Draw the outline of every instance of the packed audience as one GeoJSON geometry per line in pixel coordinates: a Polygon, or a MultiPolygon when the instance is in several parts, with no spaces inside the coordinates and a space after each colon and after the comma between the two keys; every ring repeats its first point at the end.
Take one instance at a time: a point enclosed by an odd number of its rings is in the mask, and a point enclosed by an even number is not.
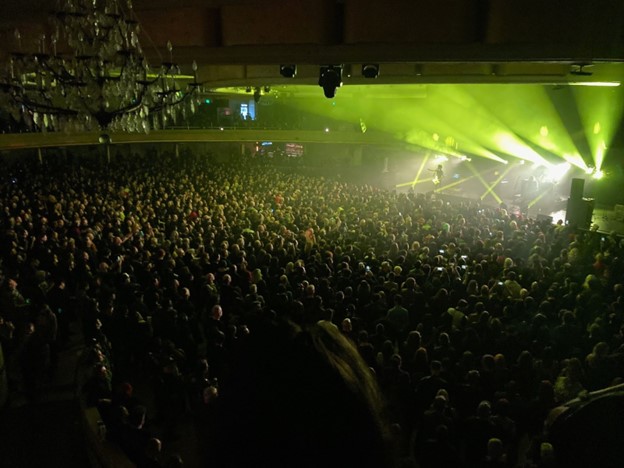
{"type": "Polygon", "coordinates": [[[275,466],[332,466],[308,455],[331,444],[359,466],[476,467],[555,467],[556,451],[543,428],[551,410],[580,395],[620,383],[623,375],[624,245],[617,235],[577,231],[574,226],[541,222],[473,201],[447,202],[433,193],[398,193],[305,174],[305,166],[291,170],[237,158],[221,166],[205,155],[164,155],[152,160],[138,155],[116,156],[111,162],[91,156],[19,161],[9,166],[0,190],[1,277],[0,338],[15,389],[36,400],[56,367],[58,353],[68,342],[73,319],[81,325],[90,372],[81,389],[87,405],[99,407],[108,435],[139,467],[182,466],[180,457],[162,450],[175,437],[181,414],[192,413],[203,459],[224,466],[246,466],[245,449],[255,437],[254,454],[275,466]],[[152,383],[154,407],[149,409],[132,388],[139,377],[152,383]],[[149,431],[149,418],[159,419],[163,429],[157,435],[149,431]],[[353,435],[357,426],[369,436],[358,446],[353,435]],[[292,421],[311,421],[305,443],[298,439],[305,426],[292,421]],[[322,425],[330,415],[347,415],[322,425]],[[355,416],[370,411],[371,418],[355,416]]]}

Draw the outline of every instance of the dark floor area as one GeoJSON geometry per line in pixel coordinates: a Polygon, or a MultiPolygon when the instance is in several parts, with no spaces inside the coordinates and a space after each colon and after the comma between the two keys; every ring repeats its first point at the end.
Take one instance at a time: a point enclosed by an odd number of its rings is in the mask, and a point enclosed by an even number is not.
{"type": "Polygon", "coordinates": [[[84,441],[84,433],[80,406],[77,401],[52,401],[5,408],[0,414],[0,467],[9,468],[45,467],[84,468],[91,465],[84,441]]]}

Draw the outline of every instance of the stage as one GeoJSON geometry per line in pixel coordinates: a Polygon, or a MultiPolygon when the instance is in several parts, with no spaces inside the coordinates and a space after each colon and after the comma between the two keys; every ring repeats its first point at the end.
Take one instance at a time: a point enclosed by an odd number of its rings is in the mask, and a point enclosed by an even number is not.
{"type": "Polygon", "coordinates": [[[537,219],[551,220],[552,224],[560,221],[577,224],[581,229],[591,229],[607,234],[614,232],[624,237],[624,205],[605,203],[601,199],[584,198],[583,183],[578,183],[578,179],[569,178],[558,183],[542,183],[536,191],[524,192],[521,179],[500,179],[496,185],[487,186],[484,181],[474,178],[470,180],[446,180],[441,186],[436,186],[430,181],[420,181],[415,184],[395,184],[394,190],[401,192],[433,193],[436,197],[453,202],[469,201],[478,203],[484,206],[495,207],[504,206],[509,212],[537,219]],[[570,203],[571,198],[576,201],[570,203]]]}

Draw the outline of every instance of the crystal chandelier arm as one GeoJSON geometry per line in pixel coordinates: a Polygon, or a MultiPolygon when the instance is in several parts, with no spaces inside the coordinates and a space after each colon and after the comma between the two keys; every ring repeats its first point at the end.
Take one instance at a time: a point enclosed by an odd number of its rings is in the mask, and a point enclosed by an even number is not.
{"type": "Polygon", "coordinates": [[[19,100],[19,102],[32,112],[42,112],[51,115],[69,115],[73,116],[78,115],[78,111],[71,109],[63,108],[52,105],[45,104],[30,100],[27,96],[22,96],[19,100]]]}
{"type": "Polygon", "coordinates": [[[56,70],[49,64],[47,60],[44,60],[39,62],[43,64],[43,65],[46,70],[52,74],[53,78],[63,83],[63,84],[72,85],[80,84],[80,82],[65,66],[62,62],[58,65],[60,69],[60,72],[56,70]]]}
{"type": "MultiPolygon", "coordinates": [[[[132,73],[132,66],[128,60],[124,60],[119,73],[118,79],[121,80],[125,73],[128,68],[130,73],[132,73]]],[[[137,79],[136,75],[135,77],[130,76],[130,78],[135,80],[144,88],[154,83],[158,77],[155,80],[151,81],[147,79],[147,72],[144,71],[145,79],[137,79]]]]}
{"type": "Polygon", "coordinates": [[[91,111],[90,113],[95,119],[100,127],[101,130],[106,130],[117,117],[127,115],[134,113],[143,107],[144,90],[142,90],[141,94],[137,97],[136,102],[134,102],[118,109],[111,111],[107,111],[102,108],[98,111],[91,111]]]}
{"type": "Polygon", "coordinates": [[[46,53],[44,35],[39,44],[39,52],[32,54],[18,52],[12,53],[10,64],[0,77],[0,93],[6,94],[14,112],[22,115],[26,124],[41,131],[58,130],[75,131],[92,129],[97,125],[101,129],[130,131],[143,130],[148,132],[152,124],[156,128],[170,119],[175,123],[180,108],[183,119],[195,110],[195,100],[201,84],[197,82],[197,65],[193,64],[194,82],[181,80],[179,66],[173,62],[172,45],[168,41],[169,60],[151,69],[144,55],[139,40],[140,24],[133,14],[131,0],[57,0],[57,7],[53,14],[52,52],[46,53]],[[70,52],[57,53],[57,43],[61,35],[70,52]]]}
{"type": "Polygon", "coordinates": [[[155,78],[150,80],[151,79],[146,78],[145,80],[138,80],[139,83],[145,87],[148,88],[152,86],[157,83],[157,81],[161,79],[162,77],[162,75],[158,74],[155,78]]]}
{"type": "Polygon", "coordinates": [[[115,116],[130,113],[138,110],[143,106],[142,99],[142,97],[137,103],[131,104],[128,105],[124,107],[111,112],[112,115],[115,116]]]}
{"type": "Polygon", "coordinates": [[[87,104],[90,100],[88,96],[84,96],[81,89],[78,89],[77,91],[80,104],[84,109],[87,114],[89,114],[93,115],[96,111],[94,110],[87,104]]]}
{"type": "MultiPolygon", "coordinates": [[[[190,98],[196,91],[197,87],[193,86],[193,89],[184,92],[182,97],[174,101],[170,102],[161,102],[149,107],[150,113],[155,113],[159,112],[163,109],[168,106],[176,106],[182,103],[190,98]]],[[[171,91],[167,93],[160,93],[168,95],[178,91],[171,91]]]]}

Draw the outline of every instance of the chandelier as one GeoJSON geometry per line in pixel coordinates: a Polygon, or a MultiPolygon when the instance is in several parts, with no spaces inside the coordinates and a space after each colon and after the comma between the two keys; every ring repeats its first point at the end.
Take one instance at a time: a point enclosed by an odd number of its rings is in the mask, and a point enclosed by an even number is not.
{"type": "Polygon", "coordinates": [[[51,34],[38,38],[36,52],[23,52],[21,32],[15,31],[17,51],[12,53],[4,70],[0,72],[0,106],[9,111],[14,119],[34,131],[59,131],[72,132],[96,130],[105,131],[147,132],[164,128],[193,113],[198,104],[201,85],[197,80],[197,63],[192,64],[193,76],[181,76],[180,67],[174,63],[171,41],[167,45],[169,60],[156,68],[151,66],[144,55],[138,38],[140,26],[133,12],[131,0],[95,0],[59,0],[57,9],[51,16],[51,34]]]}

